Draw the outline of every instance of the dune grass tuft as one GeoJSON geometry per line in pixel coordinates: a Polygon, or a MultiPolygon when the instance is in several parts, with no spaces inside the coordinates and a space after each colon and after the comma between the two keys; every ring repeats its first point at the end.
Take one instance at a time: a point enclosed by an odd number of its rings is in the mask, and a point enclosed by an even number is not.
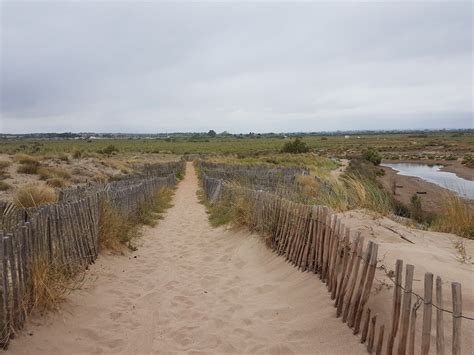
{"type": "Polygon", "coordinates": [[[437,218],[433,222],[432,228],[437,231],[453,233],[460,236],[471,239],[474,239],[474,208],[457,195],[449,193],[450,194],[446,194],[442,208],[442,212],[438,214],[437,218]]]}
{"type": "Polygon", "coordinates": [[[35,184],[33,185],[27,185],[20,188],[16,193],[13,200],[16,206],[23,208],[36,207],[43,204],[52,203],[57,202],[58,198],[57,194],[53,188],[43,185],[35,184]]]}
{"type": "Polygon", "coordinates": [[[135,240],[141,235],[140,226],[145,225],[153,226],[157,224],[158,220],[162,218],[163,212],[171,206],[171,200],[175,190],[168,188],[163,188],[156,192],[152,202],[143,204],[139,209],[136,215],[128,218],[125,218],[106,201],[101,201],[101,209],[99,225],[99,246],[101,250],[110,250],[116,252],[121,252],[125,246],[132,250],[136,250],[135,240]]]}
{"type": "Polygon", "coordinates": [[[61,188],[66,186],[67,185],[65,180],[62,178],[58,177],[54,177],[46,180],[46,184],[51,187],[56,188],[61,188]]]}
{"type": "Polygon", "coordinates": [[[0,171],[2,171],[9,167],[12,164],[8,161],[4,160],[0,160],[0,171]]]}
{"type": "Polygon", "coordinates": [[[155,226],[159,220],[163,218],[163,214],[168,208],[172,207],[171,201],[174,193],[174,190],[171,188],[163,188],[156,192],[153,199],[151,203],[146,203],[141,206],[138,211],[135,223],[140,224],[151,226],[155,226]]]}
{"type": "Polygon", "coordinates": [[[58,167],[40,167],[37,171],[37,173],[40,177],[41,179],[46,180],[52,178],[69,179],[71,178],[71,174],[69,172],[62,168],[58,167]]]}
{"type": "Polygon", "coordinates": [[[58,306],[72,290],[78,289],[82,283],[84,274],[82,270],[82,277],[80,277],[81,271],[78,269],[72,269],[71,266],[62,265],[57,262],[52,262],[44,258],[39,258],[33,262],[31,275],[32,281],[32,296],[29,300],[24,300],[24,306],[29,312],[36,311],[42,313],[46,311],[57,309],[58,306]]]}

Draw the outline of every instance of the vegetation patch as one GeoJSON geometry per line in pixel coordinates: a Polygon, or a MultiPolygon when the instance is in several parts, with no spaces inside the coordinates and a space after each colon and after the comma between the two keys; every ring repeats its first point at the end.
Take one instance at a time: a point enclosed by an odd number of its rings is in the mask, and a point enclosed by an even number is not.
{"type": "Polygon", "coordinates": [[[297,137],[294,140],[286,142],[283,147],[282,150],[283,153],[300,154],[309,152],[310,149],[307,144],[297,137]]]}
{"type": "Polygon", "coordinates": [[[144,203],[139,209],[136,215],[125,218],[105,200],[101,201],[101,206],[99,226],[99,246],[100,250],[110,250],[116,252],[122,252],[125,246],[131,250],[136,250],[136,240],[141,234],[140,225],[145,225],[154,226],[161,217],[165,210],[171,207],[171,200],[175,190],[168,188],[163,188],[156,192],[151,203],[144,203]]]}
{"type": "Polygon", "coordinates": [[[57,194],[54,189],[45,185],[33,184],[35,185],[27,185],[20,188],[16,193],[13,199],[14,204],[18,207],[25,208],[36,207],[43,204],[53,203],[57,202],[58,198],[57,194]]]}
{"type": "Polygon", "coordinates": [[[55,310],[72,290],[79,289],[82,284],[84,277],[84,272],[77,268],[72,268],[57,261],[53,262],[49,261],[45,258],[39,258],[32,263],[32,297],[23,301],[23,305],[28,313],[36,311],[42,313],[51,310],[55,310]]]}
{"type": "Polygon", "coordinates": [[[42,167],[37,170],[37,174],[39,175],[41,179],[46,180],[54,178],[65,179],[67,179],[66,180],[71,178],[71,174],[69,172],[62,168],[58,167],[42,167]]]}
{"type": "Polygon", "coordinates": [[[432,229],[438,231],[452,233],[470,239],[474,239],[474,208],[463,200],[458,196],[454,194],[447,194],[444,199],[444,203],[442,207],[442,212],[438,214],[433,222],[432,229]]]}

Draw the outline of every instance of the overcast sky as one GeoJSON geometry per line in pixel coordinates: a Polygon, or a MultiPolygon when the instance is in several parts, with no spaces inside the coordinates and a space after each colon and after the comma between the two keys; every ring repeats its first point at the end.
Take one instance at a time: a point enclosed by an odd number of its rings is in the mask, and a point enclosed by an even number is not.
{"type": "Polygon", "coordinates": [[[381,2],[359,3],[344,2],[290,3],[247,2],[203,3],[113,2],[103,1],[63,2],[37,2],[1,1],[1,110],[0,133],[83,131],[112,132],[159,132],[190,131],[269,132],[368,129],[473,128],[473,36],[473,8],[471,2],[381,2]]]}

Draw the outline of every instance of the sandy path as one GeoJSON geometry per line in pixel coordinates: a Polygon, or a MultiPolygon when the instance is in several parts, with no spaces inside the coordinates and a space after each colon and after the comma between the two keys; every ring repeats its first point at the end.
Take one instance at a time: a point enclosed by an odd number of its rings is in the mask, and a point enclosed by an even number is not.
{"type": "Polygon", "coordinates": [[[363,354],[364,348],[341,321],[335,318],[333,308],[324,285],[313,274],[301,273],[268,250],[258,238],[243,231],[232,231],[221,228],[214,229],[208,224],[205,210],[196,198],[197,180],[193,167],[188,164],[186,177],[180,184],[174,199],[174,205],[157,227],[145,231],[142,245],[134,255],[119,257],[101,257],[89,273],[95,276],[88,287],[71,295],[59,312],[31,323],[19,338],[12,341],[11,354],[122,353],[184,352],[287,353],[363,354]]]}

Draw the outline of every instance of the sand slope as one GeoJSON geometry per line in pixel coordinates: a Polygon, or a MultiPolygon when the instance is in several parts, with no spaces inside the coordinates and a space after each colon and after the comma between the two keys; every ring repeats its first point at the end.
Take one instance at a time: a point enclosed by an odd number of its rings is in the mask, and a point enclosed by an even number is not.
{"type": "Polygon", "coordinates": [[[214,229],[208,224],[205,210],[196,197],[197,181],[193,167],[189,163],[187,175],[180,184],[174,199],[174,206],[156,228],[146,230],[142,245],[134,255],[118,257],[101,257],[89,272],[87,287],[72,294],[59,312],[31,322],[20,337],[12,341],[11,354],[131,353],[195,352],[214,353],[218,352],[249,353],[259,352],[276,354],[285,353],[364,354],[365,349],[342,322],[334,317],[335,312],[325,287],[314,274],[301,273],[266,248],[259,238],[244,231],[233,231],[220,228],[214,229]]]}

